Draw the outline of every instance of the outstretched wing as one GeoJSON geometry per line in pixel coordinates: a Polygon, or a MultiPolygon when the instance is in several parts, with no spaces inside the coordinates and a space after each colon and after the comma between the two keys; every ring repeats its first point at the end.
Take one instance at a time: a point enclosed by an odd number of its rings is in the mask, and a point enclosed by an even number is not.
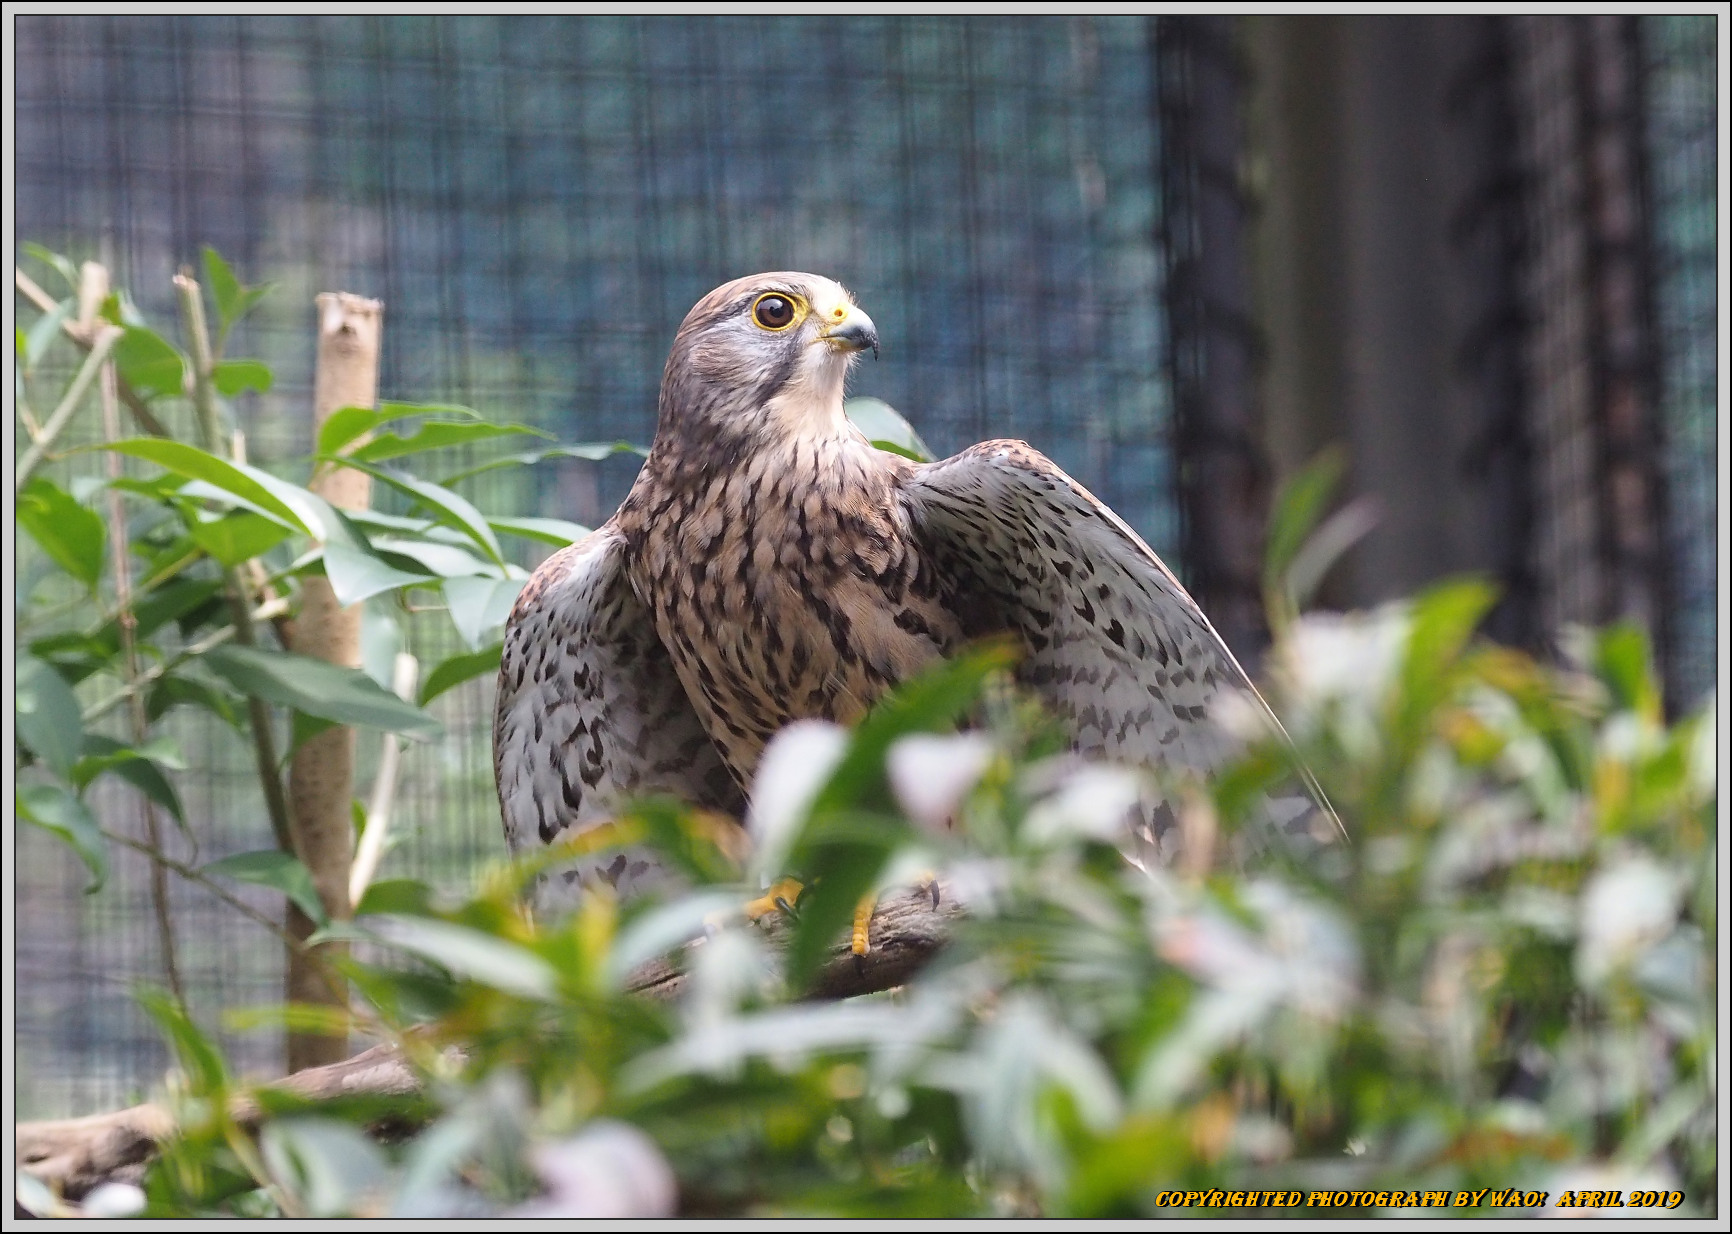
{"type": "MultiPolygon", "coordinates": [[[[946,460],[910,469],[903,490],[907,517],[942,578],[949,580],[963,626],[973,636],[1007,628],[1018,632],[1029,650],[1017,674],[1069,723],[1076,749],[1088,755],[1162,768],[1211,772],[1229,758],[1240,743],[1221,720],[1230,695],[1265,715],[1276,731],[1280,727],[1227,645],[1164,563],[1121,519],[1045,457],[1022,441],[985,442],[946,460]]],[[[1163,853],[1173,843],[1171,812],[1161,807],[1149,821],[1163,853]]],[[[1285,824],[1310,804],[1300,800],[1273,813],[1285,824]]]]}
{"type": "MultiPolygon", "coordinates": [[[[556,841],[565,830],[580,830],[611,818],[618,802],[627,795],[662,791],[739,817],[744,806],[738,789],[704,730],[623,570],[624,539],[611,522],[544,561],[522,591],[506,626],[494,725],[494,763],[506,841],[514,853],[556,841]]],[[[555,873],[551,896],[538,895],[539,901],[575,898],[582,884],[605,881],[624,895],[655,876],[656,869],[643,853],[614,850],[555,873]]]]}

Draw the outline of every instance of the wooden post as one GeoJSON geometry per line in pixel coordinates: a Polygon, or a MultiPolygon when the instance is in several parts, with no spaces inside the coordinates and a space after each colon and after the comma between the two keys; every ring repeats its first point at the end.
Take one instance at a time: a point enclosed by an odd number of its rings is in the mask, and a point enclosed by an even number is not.
{"type": "MultiPolygon", "coordinates": [[[[296,854],[308,868],[327,914],[334,919],[350,918],[349,877],[354,851],[352,813],[355,732],[339,725],[309,739],[295,752],[290,769],[291,833],[296,854]]],[[[314,396],[314,436],[333,412],[345,406],[371,407],[376,403],[382,304],[347,293],[325,293],[316,297],[319,330],[314,396]]],[[[361,665],[361,605],[340,609],[328,580],[321,577],[307,579],[290,650],[352,668],[361,665]]],[[[309,487],[339,509],[364,509],[370,504],[370,477],[353,469],[320,464],[309,487]]],[[[286,996],[291,1002],[336,1003],[344,994],[314,957],[293,953],[289,956],[286,996]]],[[[344,1060],[350,1053],[345,1039],[292,1032],[287,1037],[287,1062],[290,1072],[344,1060]]],[[[289,906],[288,929],[295,937],[305,939],[315,926],[297,907],[289,906]]]]}

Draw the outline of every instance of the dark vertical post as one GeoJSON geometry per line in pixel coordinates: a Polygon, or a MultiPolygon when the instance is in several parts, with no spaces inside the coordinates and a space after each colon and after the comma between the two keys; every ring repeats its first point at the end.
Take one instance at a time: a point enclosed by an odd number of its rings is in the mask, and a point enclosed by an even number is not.
{"type": "Polygon", "coordinates": [[[1486,632],[1503,643],[1535,649],[1543,642],[1536,614],[1537,585],[1531,548],[1533,536],[1532,449],[1526,414],[1528,396],[1523,348],[1530,322],[1523,300],[1521,273],[1528,258],[1528,237],[1510,25],[1504,16],[1462,17],[1474,27],[1445,99],[1446,115],[1474,156],[1469,180],[1448,221],[1448,248],[1462,278],[1472,283],[1462,334],[1452,360],[1478,414],[1474,434],[1459,462],[1460,473],[1485,505],[1484,563],[1501,588],[1499,602],[1485,623],[1486,632]]]}
{"type": "Polygon", "coordinates": [[[1245,660],[1253,659],[1268,639],[1261,604],[1261,557],[1268,496],[1268,467],[1261,448],[1255,394],[1258,343],[1250,308],[1250,283],[1246,261],[1247,201],[1239,176],[1244,133],[1242,102],[1245,68],[1234,44],[1233,18],[1211,17],[1157,17],[1152,28],[1158,130],[1163,152],[1161,230],[1170,336],[1169,362],[1175,412],[1182,568],[1190,590],[1231,647],[1245,660]]]}
{"type": "Polygon", "coordinates": [[[1636,19],[1612,16],[1528,16],[1513,19],[1531,243],[1523,278],[1533,327],[1526,364],[1535,447],[1536,561],[1545,634],[1555,634],[1564,623],[1632,619],[1650,630],[1664,663],[1668,619],[1663,528],[1663,472],[1646,219],[1640,76],[1636,19]]]}
{"type": "Polygon", "coordinates": [[[1603,575],[1601,620],[1631,618],[1649,629],[1662,664],[1667,659],[1667,574],[1664,548],[1662,444],[1652,296],[1653,273],[1648,241],[1638,18],[1627,15],[1599,15],[1578,19],[1586,228],[1588,233],[1589,314],[1595,339],[1589,355],[1594,369],[1595,417],[1599,430],[1600,548],[1603,575]]]}

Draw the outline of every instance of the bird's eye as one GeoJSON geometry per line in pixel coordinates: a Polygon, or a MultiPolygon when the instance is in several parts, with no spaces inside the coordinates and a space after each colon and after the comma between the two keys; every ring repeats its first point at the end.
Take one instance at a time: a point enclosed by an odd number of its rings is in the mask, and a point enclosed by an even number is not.
{"type": "Polygon", "coordinates": [[[755,301],[752,311],[753,321],[762,328],[774,332],[786,329],[796,321],[798,314],[795,302],[788,296],[778,293],[765,293],[755,301]]]}

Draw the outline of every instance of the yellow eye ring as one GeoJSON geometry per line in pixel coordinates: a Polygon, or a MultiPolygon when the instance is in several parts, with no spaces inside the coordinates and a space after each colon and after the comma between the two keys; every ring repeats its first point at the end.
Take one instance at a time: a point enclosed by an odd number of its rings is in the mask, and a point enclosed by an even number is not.
{"type": "Polygon", "coordinates": [[[765,292],[754,301],[751,311],[751,318],[758,327],[769,332],[778,333],[790,329],[801,322],[809,309],[806,302],[800,297],[785,292],[765,292]]]}

